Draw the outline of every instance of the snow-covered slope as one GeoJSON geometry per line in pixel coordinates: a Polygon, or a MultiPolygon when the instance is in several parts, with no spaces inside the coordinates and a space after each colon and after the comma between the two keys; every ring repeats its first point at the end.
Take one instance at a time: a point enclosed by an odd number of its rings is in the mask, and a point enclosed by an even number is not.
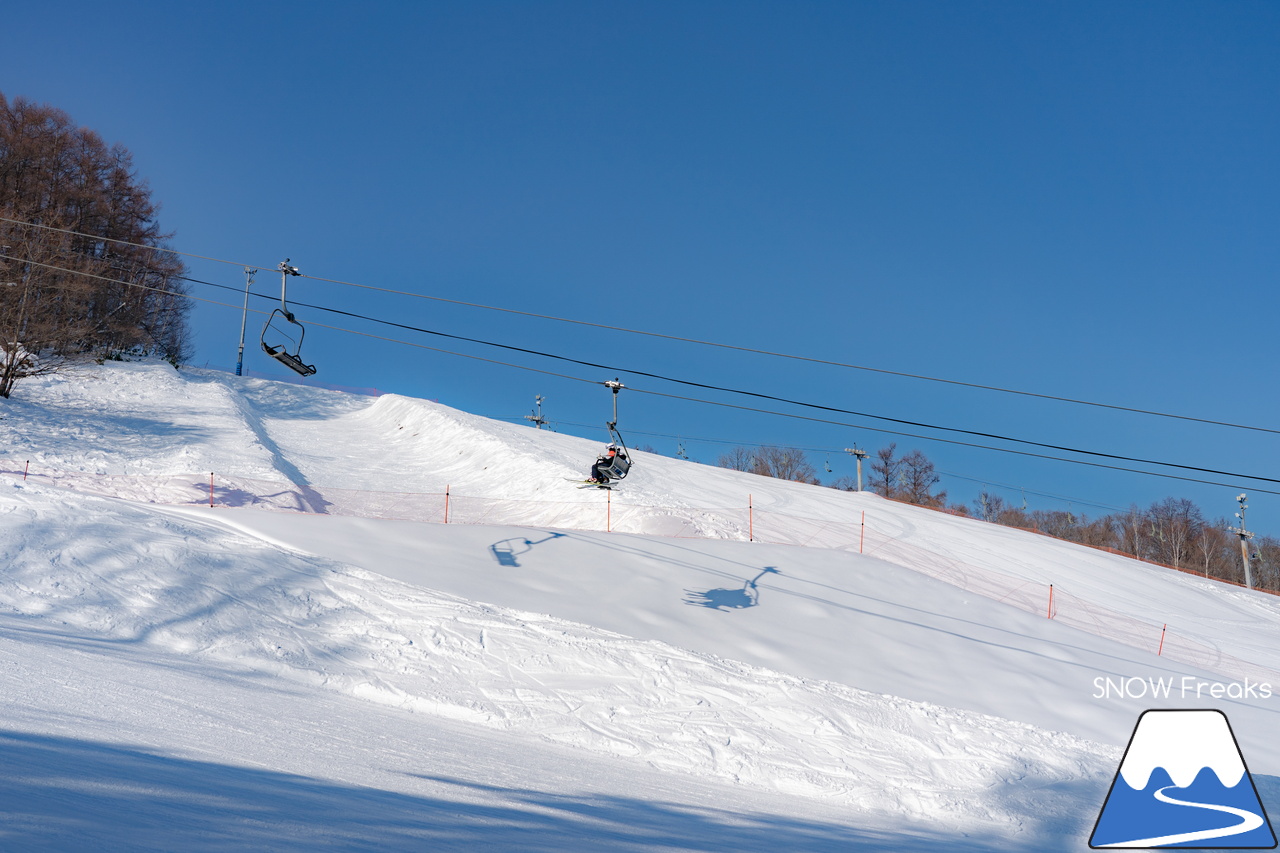
{"type": "MultiPolygon", "coordinates": [[[[842,849],[849,844],[899,850],[967,833],[973,849],[1081,849],[1137,714],[1148,706],[1186,707],[1185,695],[1098,698],[1098,679],[1187,678],[1192,685],[1236,681],[1227,664],[1280,670],[1277,600],[1051,540],[883,501],[645,455],[610,504],[563,481],[581,473],[598,448],[588,441],[494,422],[407,397],[371,398],[147,364],[120,364],[23,384],[0,423],[7,468],[104,474],[94,491],[155,500],[149,479],[216,471],[219,477],[296,489],[339,509],[360,492],[451,493],[464,519],[468,499],[505,525],[449,524],[139,503],[49,485],[93,486],[90,478],[0,478],[0,635],[5,645],[0,722],[18,751],[56,741],[63,757],[138,746],[190,760],[172,713],[176,702],[201,726],[196,752],[228,768],[254,766],[414,797],[424,789],[385,767],[424,762],[420,777],[450,773],[419,752],[385,742],[432,737],[446,765],[465,749],[478,758],[468,781],[515,809],[522,786],[550,785],[590,816],[609,792],[647,790],[641,801],[687,800],[691,820],[670,815],[669,848],[707,849],[708,826],[739,834],[732,848],[842,849]],[[1052,583],[1100,624],[1087,632],[978,592],[961,575],[1012,580],[1021,596],[1052,583]],[[1221,653],[1198,668],[1164,659],[1102,624],[1117,615],[1139,624],[1170,622],[1184,639],[1221,653]],[[704,811],[718,796],[764,817],[724,823],[704,811]],[[283,743],[332,753],[334,762],[281,758],[283,743]],[[286,725],[301,699],[316,711],[302,728],[286,725]],[[591,779],[549,771],[581,760],[591,779]],[[109,686],[134,680],[153,684],[152,693],[109,686]],[[856,549],[863,511],[872,548],[856,549]],[[865,829],[845,834],[833,807],[865,829]],[[93,693],[68,689],[68,678],[88,678],[93,693]],[[684,793],[649,800],[658,787],[684,793]],[[336,744],[325,720],[344,732],[336,744]]],[[[1229,714],[1255,774],[1280,772],[1274,699],[1198,697],[1229,714]]],[[[641,849],[660,844],[590,818],[572,823],[576,841],[521,843],[501,819],[491,826],[492,849],[641,849]]],[[[0,786],[8,811],[45,807],[41,788],[0,786]]],[[[362,849],[368,838],[317,829],[315,842],[362,849]]],[[[419,826],[380,849],[444,837],[419,826]]],[[[219,808],[186,790],[179,812],[219,808]]],[[[28,827],[16,837],[62,845],[28,827]]]]}

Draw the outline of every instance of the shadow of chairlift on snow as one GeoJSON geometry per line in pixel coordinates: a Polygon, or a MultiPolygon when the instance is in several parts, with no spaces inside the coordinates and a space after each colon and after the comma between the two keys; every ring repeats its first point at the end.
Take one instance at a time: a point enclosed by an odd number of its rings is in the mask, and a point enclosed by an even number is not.
{"type": "Polygon", "coordinates": [[[543,539],[535,541],[525,538],[516,537],[498,541],[489,546],[489,550],[499,565],[506,567],[519,567],[518,557],[532,550],[533,546],[566,536],[564,533],[551,532],[543,539]]]}
{"type": "MultiPolygon", "coordinates": [[[[214,492],[214,503],[219,507],[268,509],[319,515],[329,514],[329,508],[334,505],[309,485],[294,483],[292,487],[261,494],[234,486],[216,485],[214,492]]],[[[209,501],[209,485],[207,481],[196,481],[192,484],[196,489],[200,497],[190,503],[205,504],[209,501]]]]}
{"type": "Polygon", "coordinates": [[[780,574],[779,570],[773,567],[764,567],[756,577],[746,581],[742,588],[721,588],[704,591],[696,591],[686,590],[685,604],[726,611],[757,606],[759,602],[759,591],[756,583],[765,575],[771,573],[780,574]]]}

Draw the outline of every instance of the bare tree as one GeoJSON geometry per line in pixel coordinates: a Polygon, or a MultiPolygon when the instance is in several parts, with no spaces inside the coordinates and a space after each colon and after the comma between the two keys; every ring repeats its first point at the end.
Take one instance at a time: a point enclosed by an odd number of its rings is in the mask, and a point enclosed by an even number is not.
{"type": "Polygon", "coordinates": [[[1260,588],[1272,590],[1280,590],[1280,539],[1270,536],[1261,536],[1256,542],[1253,553],[1257,555],[1255,577],[1255,584],[1260,588]]]}
{"type": "MultiPolygon", "coordinates": [[[[1138,558],[1200,572],[1209,577],[1243,583],[1244,576],[1238,539],[1229,532],[1230,525],[1226,519],[1206,521],[1200,508],[1190,500],[1171,497],[1154,503],[1145,511],[1132,504],[1129,510],[1093,519],[1060,510],[1038,510],[1029,512],[1007,505],[1003,499],[984,489],[973,503],[977,517],[1012,527],[1031,527],[1058,538],[1091,546],[1113,549],[1138,558]]],[[[1256,588],[1280,591],[1280,538],[1262,536],[1249,548],[1256,588]]]]}
{"type": "Polygon", "coordinates": [[[933,464],[923,452],[915,450],[901,458],[901,498],[918,505],[933,507],[946,506],[946,491],[933,494],[932,489],[940,480],[933,464]]]}
{"type": "Polygon", "coordinates": [[[843,491],[859,491],[859,485],[855,476],[849,475],[842,475],[835,480],[830,484],[830,488],[843,491]]]}
{"type": "Polygon", "coordinates": [[[1116,533],[1118,544],[1118,549],[1140,559],[1143,557],[1144,543],[1143,531],[1146,521],[1144,514],[1138,508],[1136,504],[1131,504],[1130,508],[1122,515],[1112,516],[1114,529],[1116,533]]]}
{"type": "Polygon", "coordinates": [[[1239,553],[1238,540],[1227,532],[1228,525],[1224,518],[1211,523],[1200,524],[1199,534],[1194,539],[1189,566],[1201,571],[1206,577],[1230,578],[1241,571],[1239,553]]]}
{"type": "Polygon", "coordinates": [[[896,443],[892,443],[876,451],[878,460],[871,465],[872,475],[870,482],[872,488],[884,497],[889,498],[896,497],[898,493],[902,468],[902,461],[894,457],[896,450],[896,443]]]}
{"type": "Polygon", "coordinates": [[[749,448],[740,446],[720,455],[717,461],[717,465],[726,469],[748,472],[753,471],[755,466],[755,451],[749,448]]]}
{"type": "Polygon", "coordinates": [[[808,462],[805,452],[795,448],[771,447],[761,447],[755,454],[753,473],[785,480],[813,484],[818,484],[815,468],[808,462]]]}
{"type": "Polygon", "coordinates": [[[1177,567],[1188,567],[1195,541],[1200,538],[1204,523],[1201,511],[1193,502],[1184,498],[1167,498],[1153,504],[1148,511],[1148,541],[1147,550],[1152,560],[1177,567]]]}
{"type": "Polygon", "coordinates": [[[189,348],[183,264],[173,253],[165,250],[149,188],[134,173],[130,153],[120,145],[107,146],[94,131],[77,127],[64,112],[19,98],[9,101],[0,94],[0,397],[8,397],[15,383],[23,377],[53,370],[68,360],[133,352],[163,356],[175,362],[185,357],[189,348]]]}
{"type": "Polygon", "coordinates": [[[1079,519],[1071,512],[1060,510],[1036,510],[1028,513],[1034,529],[1054,537],[1069,541],[1078,541],[1079,519]]]}
{"type": "Polygon", "coordinates": [[[804,452],[798,449],[768,446],[754,449],[745,447],[736,447],[718,457],[717,464],[721,467],[781,479],[814,484],[818,483],[815,470],[808,461],[804,452]]]}
{"type": "Polygon", "coordinates": [[[998,522],[1005,509],[1005,500],[1000,496],[983,489],[975,500],[974,505],[977,512],[977,517],[987,522],[998,522]]]}

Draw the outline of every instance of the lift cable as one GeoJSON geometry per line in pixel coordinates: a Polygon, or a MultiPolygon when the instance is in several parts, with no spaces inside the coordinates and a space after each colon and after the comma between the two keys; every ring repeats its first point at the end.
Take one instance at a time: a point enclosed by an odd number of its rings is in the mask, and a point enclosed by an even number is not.
{"type": "MultiPolygon", "coordinates": [[[[711,438],[633,429],[631,434],[657,438],[677,439],[685,441],[742,447],[791,449],[814,453],[837,454],[845,452],[844,448],[813,447],[784,444],[711,438]]],[[[993,481],[989,478],[978,478],[938,469],[938,474],[953,478],[1000,488],[1022,491],[1028,494],[1074,504],[1125,513],[1125,509],[1074,497],[1061,495],[993,481]]],[[[548,421],[555,425],[589,429],[599,429],[598,425],[559,420],[548,421]]],[[[516,423],[523,421],[524,417],[505,417],[496,419],[516,423]]]]}
{"type": "Polygon", "coordinates": [[[552,359],[611,372],[623,372],[705,390],[718,391],[838,414],[866,417],[906,426],[942,431],[1113,460],[1153,465],[1222,476],[1243,478],[1265,482],[1280,483],[1280,479],[1096,451],[1008,436],[1000,434],[921,422],[796,400],[775,395],[683,379],[651,372],[593,362],[533,349],[438,331],[382,319],[348,311],[295,301],[294,304],[416,332],[552,359]]]}
{"type": "Polygon", "coordinates": [[[391,294],[423,299],[528,317],[662,339],[829,366],[1010,394],[1119,411],[1280,435],[1280,429],[1269,428],[1087,400],[937,377],[755,348],[556,316],[388,288],[308,275],[314,280],[391,294]]]}
{"type": "MultiPolygon", "coordinates": [[[[952,385],[1118,411],[1280,435],[1278,429],[1086,400],[985,384],[968,382],[767,350],[549,315],[389,288],[316,276],[304,276],[316,281],[504,313],[613,331],[829,366],[952,385]]],[[[214,262],[244,267],[270,268],[270,265],[248,265],[238,262],[75,231],[0,217],[0,221],[39,228],[214,262]]]]}
{"type": "MultiPolygon", "coordinates": [[[[1077,464],[1111,470],[1143,474],[1177,480],[1237,489],[1238,485],[1094,462],[1066,458],[1031,452],[904,432],[796,414],[749,407],[637,388],[630,386],[630,390],[662,397],[790,418],[882,433],[958,446],[998,451],[1023,456],[1077,464]]],[[[1269,490],[1257,487],[1250,487],[1253,492],[1280,495],[1280,491],[1269,490]]],[[[1227,476],[1237,476],[1273,482],[1267,478],[1228,474],[1227,476]]]]}
{"type": "MultiPolygon", "coordinates": [[[[10,255],[0,252],[0,258],[16,261],[52,270],[86,277],[110,283],[117,284],[170,296],[184,298],[199,302],[241,310],[242,306],[157,287],[105,276],[81,270],[75,270],[10,255]]],[[[253,313],[266,315],[271,312],[250,309],[253,313]]],[[[170,276],[174,278],[183,278],[178,276],[170,276]]]]}
{"type": "Polygon", "coordinates": [[[168,247],[151,245],[98,235],[37,223],[0,217],[0,222],[29,227],[33,227],[65,234],[155,251],[180,256],[241,267],[272,268],[271,264],[261,265],[245,264],[238,262],[176,250],[168,247]]]}
{"type": "MultiPolygon", "coordinates": [[[[1106,469],[1230,488],[1239,488],[1238,484],[1231,484],[1170,474],[1067,458],[955,440],[898,431],[790,413],[737,405],[728,403],[637,388],[630,386],[631,390],[641,393],[688,402],[695,402],[743,411],[747,411],[794,419],[827,424],[935,442],[1062,462],[1077,464],[1106,469]]],[[[415,347],[420,349],[448,354],[484,362],[595,385],[602,384],[598,381],[556,372],[443,349],[413,342],[401,340],[312,321],[311,325],[341,332],[355,334],[387,342],[415,347]]],[[[241,307],[229,304],[148,286],[119,280],[31,261],[26,261],[36,265],[124,285],[237,309],[241,307]]],[[[1252,475],[1223,472],[1172,463],[1150,462],[1140,459],[1130,459],[1126,457],[1110,457],[1134,462],[1160,465],[1267,482],[1280,482],[1280,480],[1252,475]]],[[[604,367],[610,371],[629,372],[665,380],[665,377],[657,375],[604,366],[502,344],[490,345],[537,355],[542,355],[592,367],[604,367]]],[[[370,318],[363,318],[408,329],[460,340],[472,341],[476,339],[425,330],[370,318]]],[[[1280,491],[1274,491],[1251,486],[1254,492],[1280,495],[1280,491]]],[[[337,309],[326,309],[319,306],[306,306],[360,317],[337,309]]],[[[674,379],[669,381],[701,387],[712,387],[674,379]]],[[[752,394],[785,402],[791,402],[784,399],[752,394]]],[[[1085,451],[1075,451],[1092,455],[1107,456],[1107,454],[1096,454],[1085,451]]],[[[254,313],[265,314],[269,312],[254,310],[254,313]]],[[[831,409],[831,411],[841,412],[845,410],[831,409]]],[[[816,408],[828,408],[815,405],[816,408]]],[[[844,413],[858,414],[853,412],[844,413]]]]}

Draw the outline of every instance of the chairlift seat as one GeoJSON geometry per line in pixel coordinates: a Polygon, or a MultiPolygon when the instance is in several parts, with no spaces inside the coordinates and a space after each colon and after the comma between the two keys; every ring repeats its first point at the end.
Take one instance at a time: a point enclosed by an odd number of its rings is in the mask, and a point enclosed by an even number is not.
{"type": "Polygon", "coordinates": [[[598,470],[612,480],[619,480],[625,477],[629,469],[631,464],[628,458],[621,454],[617,454],[608,464],[602,464],[598,465],[598,470]]]}
{"type": "Polygon", "coordinates": [[[317,372],[314,366],[304,364],[299,358],[286,351],[283,346],[273,348],[263,342],[262,346],[265,353],[279,361],[297,373],[304,377],[313,375],[317,372]]]}
{"type": "Polygon", "coordinates": [[[305,364],[300,357],[302,342],[305,335],[305,327],[294,318],[293,314],[282,308],[276,308],[264,324],[260,341],[263,351],[303,377],[314,375],[317,371],[314,366],[305,364]],[[292,343],[294,352],[290,352],[286,343],[275,345],[266,343],[268,334],[277,339],[281,337],[292,343]],[[277,317],[297,328],[297,338],[290,334],[283,325],[276,325],[277,317]]]}

